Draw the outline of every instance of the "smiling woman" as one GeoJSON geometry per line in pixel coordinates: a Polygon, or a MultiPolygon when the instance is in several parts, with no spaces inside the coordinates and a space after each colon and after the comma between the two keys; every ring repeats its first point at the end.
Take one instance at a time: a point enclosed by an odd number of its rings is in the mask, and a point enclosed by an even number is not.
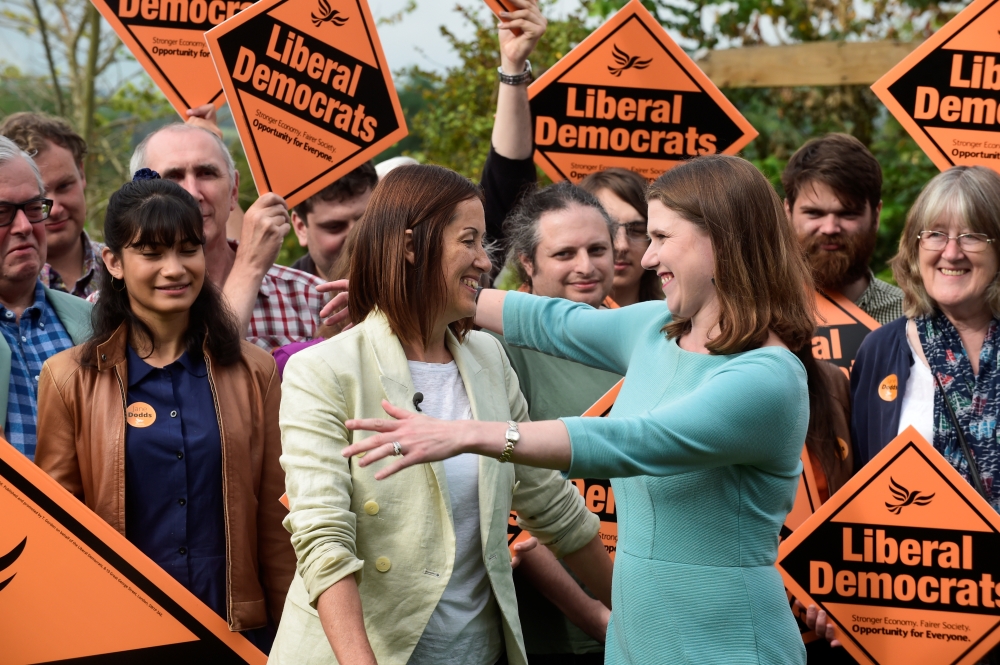
{"type": "Polygon", "coordinates": [[[84,344],[50,358],[39,377],[37,464],[228,622],[266,652],[270,647],[294,566],[294,556],[281,522],[283,509],[277,501],[284,488],[277,423],[280,389],[274,361],[268,353],[245,341],[224,298],[206,277],[203,218],[193,197],[179,186],[146,169],[110,197],[105,220],[103,260],[92,337],[84,344]]]}
{"type": "MultiPolygon", "coordinates": [[[[291,357],[284,372],[281,425],[289,507],[287,522],[299,561],[272,656],[271,663],[457,665],[526,664],[507,544],[508,516],[512,507],[521,517],[521,525],[577,565],[574,569],[604,599],[611,584],[606,555],[597,538],[598,523],[573,485],[553,471],[520,467],[466,454],[439,464],[411,469],[385,482],[376,482],[376,468],[365,468],[341,454],[345,447],[365,437],[348,431],[346,423],[356,418],[386,418],[387,409],[427,413],[442,421],[502,420],[514,431],[529,411],[508,360],[495,338],[472,329],[480,278],[492,268],[484,248],[485,218],[480,189],[461,175],[440,167],[415,165],[396,168],[379,183],[357,228],[350,270],[349,308],[355,327],[291,357]]],[[[384,453],[403,453],[398,443],[386,440],[384,453]]]]}
{"type": "Polygon", "coordinates": [[[996,509],[1000,509],[1000,445],[995,438],[1000,405],[1000,367],[996,358],[1000,341],[1000,293],[998,243],[1000,239],[1000,175],[986,167],[955,167],[929,181],[908,214],[897,255],[892,262],[895,277],[904,294],[904,317],[872,333],[860,347],[853,371],[852,394],[855,443],[861,464],[869,460],[907,426],[913,425],[996,509]],[[880,397],[878,386],[891,377],[897,389],[880,397]]]}
{"type": "Polygon", "coordinates": [[[608,418],[577,418],[525,423],[514,433],[506,422],[451,423],[384,404],[390,418],[362,418],[344,423],[356,439],[343,453],[355,465],[387,481],[422,469],[419,463],[450,459],[470,452],[519,465],[562,470],[571,478],[611,478],[620,526],[605,663],[805,663],[805,652],[775,565],[780,528],[793,502],[801,468],[800,457],[809,427],[815,362],[808,344],[814,328],[810,276],[779,199],[765,177],[749,162],[729,155],[696,158],[668,171],[651,186],[648,227],[651,240],[641,266],[658,274],[667,298],[604,311],[562,299],[515,292],[483,291],[477,304],[476,323],[506,337],[506,342],[626,376],[623,386],[608,418]]]}

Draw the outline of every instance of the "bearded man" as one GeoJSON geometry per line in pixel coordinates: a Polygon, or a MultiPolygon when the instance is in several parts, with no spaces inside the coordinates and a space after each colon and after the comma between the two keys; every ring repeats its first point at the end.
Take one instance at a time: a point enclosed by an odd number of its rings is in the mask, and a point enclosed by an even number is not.
{"type": "Polygon", "coordinates": [[[786,193],[785,208],[805,251],[818,287],[841,293],[882,325],[902,316],[902,290],[876,278],[868,266],[874,251],[878,232],[881,203],[882,171],[873,154],[857,139],[847,134],[833,133],[806,143],[791,158],[782,175],[782,182],[786,193]]]}

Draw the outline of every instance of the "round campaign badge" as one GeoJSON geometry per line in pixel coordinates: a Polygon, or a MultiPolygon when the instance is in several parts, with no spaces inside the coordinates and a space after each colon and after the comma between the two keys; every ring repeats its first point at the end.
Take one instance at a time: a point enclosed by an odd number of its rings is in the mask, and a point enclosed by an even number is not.
{"type": "Polygon", "coordinates": [[[143,428],[151,426],[156,421],[156,414],[154,409],[149,404],[142,402],[136,402],[126,407],[126,420],[128,424],[134,427],[143,428]]]}
{"type": "Polygon", "coordinates": [[[898,386],[898,377],[894,374],[889,374],[880,384],[878,390],[879,397],[885,401],[890,402],[895,400],[897,396],[898,386]]]}

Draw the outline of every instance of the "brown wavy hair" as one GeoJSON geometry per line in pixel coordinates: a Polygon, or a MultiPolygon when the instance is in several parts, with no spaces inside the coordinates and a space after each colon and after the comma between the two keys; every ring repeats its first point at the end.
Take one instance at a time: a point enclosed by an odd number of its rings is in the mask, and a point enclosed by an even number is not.
{"type": "MultiPolygon", "coordinates": [[[[713,155],[691,160],[666,172],[650,186],[647,199],[658,201],[704,231],[710,237],[714,253],[714,275],[720,306],[720,334],[705,346],[714,354],[731,354],[758,348],[767,341],[769,331],[773,331],[791,351],[797,351],[810,342],[816,325],[812,278],[779,197],[763,174],[748,161],[733,156],[713,155]]],[[[664,328],[670,338],[678,337],[691,330],[690,320],[678,317],[664,328]]]]}
{"type": "MultiPolygon", "coordinates": [[[[348,306],[353,323],[358,324],[376,309],[385,315],[392,331],[404,344],[428,343],[436,319],[446,306],[447,291],[442,264],[444,230],[453,219],[457,206],[464,201],[484,198],[479,187],[457,173],[443,167],[428,165],[408,165],[395,168],[381,180],[375,189],[364,214],[357,224],[350,258],[348,306]],[[412,231],[414,262],[409,264],[405,255],[407,229],[412,231]]],[[[461,341],[473,326],[473,317],[450,323],[451,329],[461,341]]]]}
{"type": "MultiPolygon", "coordinates": [[[[649,187],[648,201],[657,200],[709,235],[714,253],[714,277],[720,305],[720,334],[705,345],[712,354],[731,354],[761,348],[772,330],[799,359],[806,370],[811,415],[805,444],[821,463],[828,479],[839,464],[839,447],[834,430],[834,402],[831,385],[812,354],[811,342],[816,326],[814,286],[811,274],[781,201],[768,180],[750,162],[734,156],[715,155],[696,158],[666,172],[649,187]]],[[[677,318],[663,328],[670,338],[680,337],[691,329],[690,319],[677,318]]]]}

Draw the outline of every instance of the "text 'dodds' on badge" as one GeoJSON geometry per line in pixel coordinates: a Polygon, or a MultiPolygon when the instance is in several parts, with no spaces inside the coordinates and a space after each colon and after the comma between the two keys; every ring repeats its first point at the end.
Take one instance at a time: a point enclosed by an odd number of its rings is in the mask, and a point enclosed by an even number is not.
{"type": "Polygon", "coordinates": [[[959,165],[981,165],[1000,171],[1000,127],[997,123],[997,106],[1000,101],[1000,6],[999,0],[976,0],[967,7],[874,84],[871,88],[941,171],[959,165]]]}
{"type": "Polygon", "coordinates": [[[631,1],[529,87],[537,164],[554,181],[566,179],[576,183],[592,173],[612,167],[628,168],[651,181],[686,158],[719,153],[735,154],[758,135],[750,124],[674,41],[638,0],[631,1]]]}
{"type": "Polygon", "coordinates": [[[205,34],[240,136],[259,193],[276,192],[293,207],[407,135],[404,118],[370,10],[364,0],[264,0],[205,34]]]}
{"type": "Polygon", "coordinates": [[[897,665],[920,663],[928,665],[967,665],[975,663],[1000,641],[1000,527],[999,516],[929,443],[911,427],[904,431],[832,497],[780,544],[777,564],[787,587],[798,600],[824,609],[836,627],[838,638],[860,664],[897,665]]]}
{"type": "Polygon", "coordinates": [[[143,402],[134,402],[126,407],[126,423],[132,427],[143,428],[151,426],[156,421],[156,413],[152,406],[143,402]]]}

